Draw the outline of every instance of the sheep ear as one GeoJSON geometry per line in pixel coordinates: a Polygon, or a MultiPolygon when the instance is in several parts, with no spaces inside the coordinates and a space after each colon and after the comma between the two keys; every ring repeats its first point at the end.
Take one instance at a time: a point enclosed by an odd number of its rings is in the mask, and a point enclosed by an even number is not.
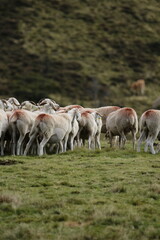
{"type": "Polygon", "coordinates": [[[59,105],[53,102],[50,103],[50,104],[54,110],[56,110],[56,106],[55,105],[59,106],[59,105]]]}
{"type": "Polygon", "coordinates": [[[56,109],[57,111],[60,107],[60,105],[56,103],[56,109]]]}
{"type": "Polygon", "coordinates": [[[41,106],[46,104],[46,103],[42,101],[37,103],[40,105],[41,106]]]}
{"type": "Polygon", "coordinates": [[[57,104],[54,100],[50,99],[54,104],[57,104]]]}
{"type": "MultiPolygon", "coordinates": [[[[14,104],[15,105],[19,107],[22,105],[18,104],[17,103],[15,100],[16,99],[14,97],[12,100],[14,104]]],[[[18,101],[18,100],[17,99],[17,101],[18,101]]]]}
{"type": "Polygon", "coordinates": [[[28,101],[34,105],[38,105],[33,101],[28,101]]]}
{"type": "Polygon", "coordinates": [[[38,104],[40,105],[43,100],[45,100],[45,98],[43,98],[39,100],[38,104]]]}
{"type": "Polygon", "coordinates": [[[7,100],[3,99],[1,99],[2,102],[6,105],[7,105],[7,100]]]}

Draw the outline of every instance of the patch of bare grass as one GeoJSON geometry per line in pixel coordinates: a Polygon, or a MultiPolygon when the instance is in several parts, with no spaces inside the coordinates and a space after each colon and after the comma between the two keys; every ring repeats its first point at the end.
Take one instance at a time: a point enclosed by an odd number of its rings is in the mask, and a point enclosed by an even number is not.
{"type": "Polygon", "coordinates": [[[121,184],[116,184],[111,188],[111,192],[116,193],[125,193],[127,191],[125,186],[124,186],[121,184]]]}
{"type": "Polygon", "coordinates": [[[22,164],[24,163],[22,161],[18,161],[11,159],[2,159],[4,160],[0,160],[0,165],[5,165],[5,166],[19,164],[19,163],[22,164]]]}
{"type": "Polygon", "coordinates": [[[10,204],[13,209],[14,209],[18,208],[21,204],[21,200],[19,195],[14,194],[10,193],[1,193],[0,196],[0,204],[10,204]]]}
{"type": "Polygon", "coordinates": [[[160,184],[155,184],[157,183],[153,184],[152,184],[150,188],[150,192],[151,191],[157,194],[160,194],[160,184]]]}
{"type": "Polygon", "coordinates": [[[4,240],[28,240],[43,239],[40,233],[39,233],[34,229],[27,224],[23,223],[22,223],[18,225],[15,229],[6,231],[6,232],[3,237],[4,240]]]}
{"type": "Polygon", "coordinates": [[[160,239],[159,236],[160,238],[160,229],[159,231],[156,227],[152,226],[149,226],[149,227],[145,229],[144,235],[146,236],[146,239],[152,240],[156,240],[160,239]]]}

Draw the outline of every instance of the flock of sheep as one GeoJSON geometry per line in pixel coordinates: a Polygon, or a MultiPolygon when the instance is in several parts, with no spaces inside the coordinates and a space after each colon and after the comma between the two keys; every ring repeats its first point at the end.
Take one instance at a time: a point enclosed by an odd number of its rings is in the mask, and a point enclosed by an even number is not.
{"type": "Polygon", "coordinates": [[[160,111],[152,109],[144,112],[140,118],[138,127],[138,119],[136,111],[132,108],[128,107],[121,108],[117,106],[108,106],[96,108],[85,108],[79,105],[72,105],[61,107],[54,101],[48,98],[40,100],[37,104],[31,101],[25,101],[20,104],[16,98],[12,97],[6,100],[2,99],[0,101],[0,141],[1,155],[7,154],[18,155],[37,155],[41,156],[48,153],[59,153],[67,151],[68,149],[73,150],[75,146],[82,147],[88,140],[88,148],[93,149],[97,148],[101,149],[100,136],[104,132],[107,139],[108,137],[111,147],[116,143],[120,148],[124,148],[126,140],[126,136],[130,131],[132,135],[133,148],[136,149],[136,137],[139,127],[140,135],[137,144],[137,150],[139,153],[142,142],[145,141],[145,151],[147,152],[149,147],[152,154],[155,154],[154,143],[160,132],[160,111]]]}

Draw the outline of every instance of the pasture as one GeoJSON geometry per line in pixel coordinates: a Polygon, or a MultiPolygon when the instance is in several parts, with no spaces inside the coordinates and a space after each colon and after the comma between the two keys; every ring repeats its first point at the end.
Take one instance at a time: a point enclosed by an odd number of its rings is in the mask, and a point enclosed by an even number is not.
{"type": "Polygon", "coordinates": [[[138,153],[132,150],[132,146],[129,141],[125,150],[113,149],[106,147],[106,142],[102,141],[102,150],[90,151],[86,148],[77,149],[58,155],[49,155],[41,157],[31,157],[6,156],[0,158],[0,239],[5,240],[19,240],[17,239],[32,240],[92,240],[143,240],[160,239],[160,161],[159,154],[153,155],[144,152],[138,153]]]}

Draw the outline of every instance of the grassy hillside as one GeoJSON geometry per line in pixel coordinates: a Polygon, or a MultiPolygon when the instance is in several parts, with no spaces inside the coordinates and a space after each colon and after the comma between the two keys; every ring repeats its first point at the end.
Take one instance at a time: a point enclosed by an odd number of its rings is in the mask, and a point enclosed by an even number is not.
{"type": "Polygon", "coordinates": [[[37,100],[42,97],[49,96],[53,97],[62,104],[66,104],[75,102],[80,104],[97,105],[117,104],[122,105],[130,104],[131,106],[138,105],[138,110],[148,108],[152,102],[159,94],[160,89],[159,84],[160,70],[160,35],[159,31],[160,17],[160,4],[158,0],[134,0],[131,2],[127,0],[118,1],[116,0],[101,1],[93,0],[92,3],[88,0],[68,0],[64,1],[58,0],[1,0],[0,9],[0,42],[1,46],[0,65],[0,83],[1,97],[13,95],[17,97],[21,100],[28,98],[33,100],[37,100]],[[146,81],[147,87],[146,95],[141,98],[134,97],[129,87],[131,82],[143,77],[146,81]]]}

